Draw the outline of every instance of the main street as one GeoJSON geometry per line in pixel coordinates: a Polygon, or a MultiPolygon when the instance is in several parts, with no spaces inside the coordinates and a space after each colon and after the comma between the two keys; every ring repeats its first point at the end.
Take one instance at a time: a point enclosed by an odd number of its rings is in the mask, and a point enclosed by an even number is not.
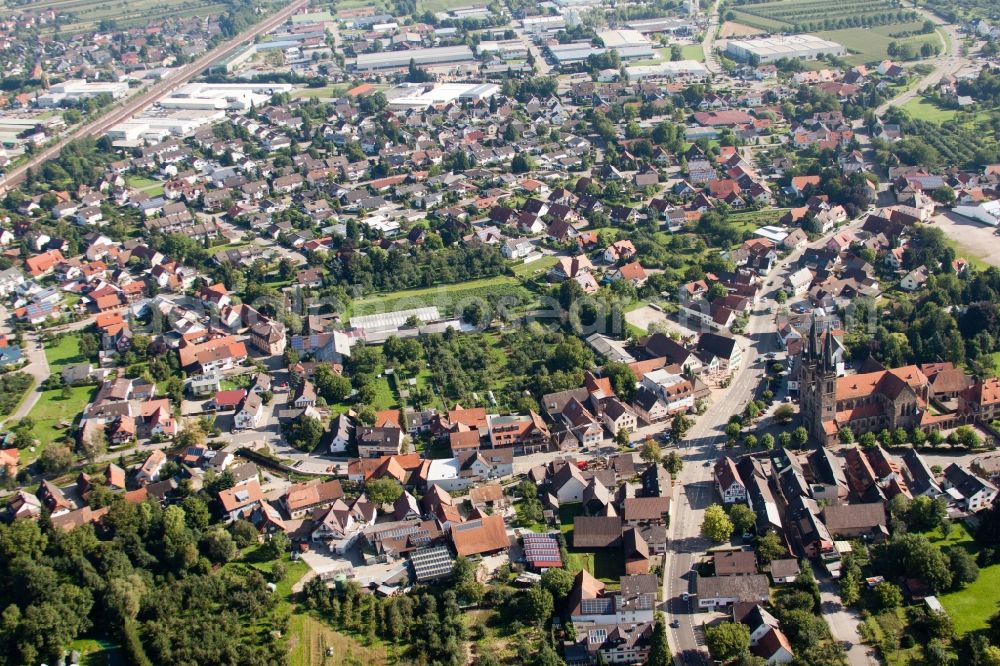
{"type": "Polygon", "coordinates": [[[286,7],[252,26],[232,39],[211,50],[193,62],[169,72],[163,80],[115,105],[98,118],[73,130],[42,150],[27,161],[7,172],[4,178],[0,179],[0,194],[5,193],[22,181],[29,169],[34,169],[56,156],[67,144],[82,138],[101,135],[111,127],[126,120],[174,91],[192,79],[215,62],[235,52],[238,48],[280,25],[292,15],[309,4],[309,0],[295,0],[286,7]]]}
{"type": "MultiPolygon", "coordinates": [[[[710,544],[699,534],[705,508],[714,502],[713,465],[727,439],[724,430],[731,417],[742,412],[745,406],[754,396],[764,374],[764,365],[756,363],[759,357],[778,350],[771,310],[772,300],[804,250],[800,248],[778,262],[765,278],[766,287],[762,300],[749,319],[746,336],[740,340],[744,348],[741,364],[723,398],[715,400],[698,419],[678,448],[685,464],[675,480],[671,526],[668,533],[668,552],[664,575],[663,609],[667,616],[669,637],[676,665],[709,663],[700,626],[706,616],[698,613],[694,585],[695,573],[692,569],[710,544]],[[687,601],[683,597],[684,592],[692,595],[687,601]]],[[[835,234],[836,230],[811,245],[819,247],[835,234]]],[[[851,661],[852,666],[861,666],[864,662],[851,661]]],[[[859,220],[848,225],[853,227],[859,224],[859,220]]]]}

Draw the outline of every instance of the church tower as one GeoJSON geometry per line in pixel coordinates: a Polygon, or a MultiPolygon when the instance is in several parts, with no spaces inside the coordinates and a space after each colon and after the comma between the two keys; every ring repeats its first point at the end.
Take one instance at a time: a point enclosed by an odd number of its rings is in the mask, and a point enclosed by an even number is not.
{"type": "Polygon", "coordinates": [[[800,381],[800,400],[802,420],[812,436],[819,442],[825,444],[829,438],[824,426],[824,421],[832,421],[836,416],[836,364],[834,355],[832,335],[828,330],[821,346],[817,323],[814,317],[811,325],[808,342],[804,351],[800,381]]]}

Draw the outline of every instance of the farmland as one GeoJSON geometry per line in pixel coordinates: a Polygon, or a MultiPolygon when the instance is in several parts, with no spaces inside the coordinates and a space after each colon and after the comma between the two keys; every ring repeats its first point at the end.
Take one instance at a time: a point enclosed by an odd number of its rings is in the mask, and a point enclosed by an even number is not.
{"type": "MultiPolygon", "coordinates": [[[[109,2],[102,0],[43,0],[29,4],[32,11],[38,12],[51,8],[58,10],[61,18],[60,32],[66,34],[96,29],[102,21],[113,21],[119,27],[148,24],[151,20],[197,16],[218,15],[223,13],[229,8],[226,3],[203,0],[120,0],[109,2]]],[[[5,3],[0,12],[0,16],[7,16],[24,10],[24,7],[5,3]]]]}
{"type": "Polygon", "coordinates": [[[769,31],[804,32],[827,30],[836,30],[898,24],[918,20],[918,14],[911,10],[903,10],[898,0],[846,0],[833,4],[825,0],[780,0],[776,2],[736,5],[733,18],[739,23],[769,31]]]}
{"type": "Polygon", "coordinates": [[[940,165],[956,166],[964,168],[972,168],[978,165],[992,162],[995,155],[989,151],[982,153],[983,135],[952,122],[941,124],[934,123],[923,120],[911,120],[904,126],[905,136],[918,138],[924,144],[934,149],[939,157],[938,161],[940,165]]]}
{"type": "Polygon", "coordinates": [[[898,46],[909,45],[917,54],[925,43],[941,48],[941,44],[938,33],[914,34],[904,37],[898,36],[920,30],[920,24],[915,22],[875,26],[866,28],[854,28],[822,31],[817,34],[822,37],[841,44],[852,53],[845,58],[849,63],[860,64],[883,60],[888,57],[888,48],[890,43],[895,42],[898,46]]]}

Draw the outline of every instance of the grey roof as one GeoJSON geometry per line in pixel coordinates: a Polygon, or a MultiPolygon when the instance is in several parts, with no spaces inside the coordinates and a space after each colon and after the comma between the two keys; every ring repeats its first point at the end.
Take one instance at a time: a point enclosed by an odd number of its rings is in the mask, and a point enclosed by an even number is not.
{"type": "Polygon", "coordinates": [[[739,602],[760,602],[769,600],[769,583],[766,575],[756,574],[740,576],[730,576],[696,577],[696,584],[697,594],[700,600],[716,599],[714,600],[735,599],[739,602]]]}

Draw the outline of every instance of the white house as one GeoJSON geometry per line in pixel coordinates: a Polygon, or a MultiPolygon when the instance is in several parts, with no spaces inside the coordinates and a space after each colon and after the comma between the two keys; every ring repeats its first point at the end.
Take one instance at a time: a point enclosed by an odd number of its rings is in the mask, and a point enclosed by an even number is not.
{"type": "Polygon", "coordinates": [[[716,463],[714,472],[716,489],[725,504],[746,503],[747,499],[747,489],[740,476],[733,460],[727,456],[723,456],[716,463]]]}
{"type": "Polygon", "coordinates": [[[250,392],[243,399],[237,409],[234,416],[234,430],[241,430],[254,429],[259,425],[263,412],[263,402],[259,394],[250,392]]]}

